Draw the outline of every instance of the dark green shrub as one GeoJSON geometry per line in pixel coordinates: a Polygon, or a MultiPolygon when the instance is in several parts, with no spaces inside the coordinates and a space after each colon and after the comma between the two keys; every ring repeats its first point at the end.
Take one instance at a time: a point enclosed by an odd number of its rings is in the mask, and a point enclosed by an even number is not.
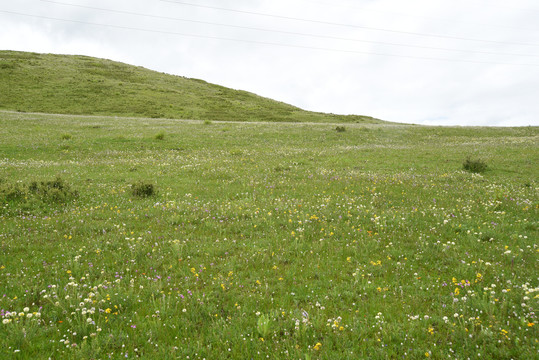
{"type": "Polygon", "coordinates": [[[26,196],[27,192],[24,187],[19,184],[12,184],[2,181],[0,184],[0,202],[4,203],[9,202],[17,201],[22,199],[26,196]]]}
{"type": "Polygon", "coordinates": [[[481,173],[487,170],[487,165],[483,160],[477,159],[471,159],[469,156],[463,163],[463,169],[470,172],[477,173],[481,173]]]}
{"type": "Polygon", "coordinates": [[[54,180],[50,181],[32,181],[28,183],[17,182],[17,183],[0,182],[0,204],[11,204],[10,208],[16,212],[28,212],[45,211],[50,210],[51,205],[62,205],[68,203],[78,196],[77,191],[73,190],[65,181],[58,177],[54,180]]]}
{"type": "Polygon", "coordinates": [[[70,188],[69,184],[65,183],[65,181],[58,176],[55,180],[49,181],[43,181],[39,182],[35,181],[31,182],[28,186],[28,191],[33,195],[40,198],[42,200],[48,202],[61,203],[65,203],[78,195],[78,193],[70,188]]]}
{"type": "Polygon", "coordinates": [[[132,184],[132,193],[134,196],[141,197],[147,197],[155,195],[156,191],[155,186],[151,183],[146,182],[142,181],[138,181],[138,182],[132,184]]]}
{"type": "Polygon", "coordinates": [[[159,133],[155,135],[155,139],[158,140],[164,140],[165,136],[165,133],[163,131],[159,132],[159,133]]]}
{"type": "Polygon", "coordinates": [[[343,126],[338,126],[334,129],[338,132],[345,132],[346,130],[347,129],[343,126]]]}

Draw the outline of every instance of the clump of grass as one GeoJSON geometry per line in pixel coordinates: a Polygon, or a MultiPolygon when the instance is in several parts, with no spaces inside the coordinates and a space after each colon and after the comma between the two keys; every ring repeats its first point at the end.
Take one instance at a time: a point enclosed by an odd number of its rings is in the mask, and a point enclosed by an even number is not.
{"type": "Polygon", "coordinates": [[[235,156],[239,156],[243,154],[243,151],[240,149],[231,149],[229,152],[230,155],[235,156]]]}
{"type": "Polygon", "coordinates": [[[159,132],[159,133],[155,135],[155,139],[158,140],[164,140],[165,136],[165,133],[163,131],[159,132]]]}
{"type": "Polygon", "coordinates": [[[265,338],[267,338],[271,331],[272,323],[270,317],[265,315],[266,314],[263,314],[258,318],[257,323],[257,329],[260,337],[265,338]]]}
{"type": "Polygon", "coordinates": [[[470,172],[477,173],[481,173],[487,170],[487,166],[486,162],[480,159],[471,159],[469,156],[463,163],[463,169],[470,172]]]}
{"type": "Polygon", "coordinates": [[[209,125],[213,124],[211,120],[204,120],[203,124],[205,125],[209,125]]]}
{"type": "Polygon", "coordinates": [[[347,129],[343,126],[338,126],[334,129],[338,132],[345,132],[346,130],[347,129]]]}
{"type": "Polygon", "coordinates": [[[65,133],[61,135],[61,139],[64,140],[68,140],[72,139],[72,135],[68,133],[65,133]]]}
{"type": "Polygon", "coordinates": [[[56,204],[60,205],[65,204],[72,200],[78,196],[78,192],[72,189],[70,185],[58,176],[56,179],[49,181],[32,181],[28,183],[19,182],[15,183],[11,183],[4,181],[0,182],[0,203],[4,203],[16,205],[19,209],[31,211],[48,208],[51,205],[56,204]]]}
{"type": "Polygon", "coordinates": [[[4,203],[9,202],[17,201],[24,198],[26,194],[26,192],[22,186],[19,183],[13,184],[2,181],[0,184],[0,202],[4,203]]]}
{"type": "Polygon", "coordinates": [[[40,181],[42,182],[33,181],[28,185],[28,189],[30,193],[34,194],[44,200],[48,202],[61,203],[65,203],[78,195],[76,191],[72,190],[69,184],[67,184],[61,177],[56,177],[56,179],[49,181],[40,181]]]}
{"type": "Polygon", "coordinates": [[[137,197],[148,197],[152,196],[156,194],[156,189],[154,185],[152,183],[143,181],[142,180],[132,184],[132,194],[137,197]]]}
{"type": "Polygon", "coordinates": [[[280,172],[287,171],[291,170],[291,167],[289,166],[279,165],[274,168],[275,173],[276,172],[280,172]]]}

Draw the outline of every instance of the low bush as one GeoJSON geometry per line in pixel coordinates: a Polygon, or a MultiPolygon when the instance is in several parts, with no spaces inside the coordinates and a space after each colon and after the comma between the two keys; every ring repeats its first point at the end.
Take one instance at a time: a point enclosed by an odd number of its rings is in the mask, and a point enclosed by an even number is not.
{"type": "Polygon", "coordinates": [[[40,181],[42,182],[32,181],[28,186],[28,191],[35,196],[47,202],[60,203],[64,203],[70,200],[78,195],[77,191],[72,190],[69,184],[67,184],[62,178],[58,177],[51,181],[40,181]]]}
{"type": "Polygon", "coordinates": [[[155,195],[156,191],[155,186],[151,183],[142,181],[138,181],[138,182],[132,184],[132,193],[134,196],[141,197],[149,197],[155,195]]]}
{"type": "Polygon", "coordinates": [[[346,130],[347,129],[343,126],[338,126],[334,129],[338,132],[345,132],[346,130]]]}
{"type": "Polygon", "coordinates": [[[0,184],[0,202],[4,203],[16,201],[24,198],[27,193],[23,187],[19,184],[12,184],[2,181],[0,184]]]}
{"type": "Polygon", "coordinates": [[[477,159],[471,159],[469,156],[463,163],[463,169],[470,172],[477,173],[481,173],[487,170],[487,165],[483,160],[477,159]]]}
{"type": "Polygon", "coordinates": [[[0,181],[0,203],[5,204],[11,204],[11,208],[18,212],[19,211],[25,212],[29,211],[33,212],[43,210],[50,209],[51,205],[63,205],[78,197],[78,192],[72,189],[71,186],[58,176],[56,179],[49,181],[32,181],[28,183],[19,182],[15,183],[11,183],[4,181],[0,181]]]}

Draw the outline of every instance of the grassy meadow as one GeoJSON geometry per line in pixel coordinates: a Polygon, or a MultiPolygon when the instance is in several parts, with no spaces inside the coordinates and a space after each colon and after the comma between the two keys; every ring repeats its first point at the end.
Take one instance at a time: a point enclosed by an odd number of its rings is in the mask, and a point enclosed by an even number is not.
{"type": "Polygon", "coordinates": [[[291,105],[255,95],[246,91],[236,90],[209,83],[205,81],[166,74],[135,66],[109,60],[85,56],[69,55],[43,54],[0,50],[0,109],[9,110],[65,114],[130,116],[153,118],[173,118],[207,120],[294,122],[346,122],[381,123],[381,121],[368,116],[351,115],[347,116],[306,111],[291,105]]]}
{"type": "Polygon", "coordinates": [[[538,222],[539,128],[449,128],[386,124],[226,122],[31,114],[0,111],[0,359],[104,359],[137,358],[176,359],[448,359],[530,359],[538,357],[538,222]],[[463,163],[468,157],[488,164],[484,173],[463,171],[463,163]]]}

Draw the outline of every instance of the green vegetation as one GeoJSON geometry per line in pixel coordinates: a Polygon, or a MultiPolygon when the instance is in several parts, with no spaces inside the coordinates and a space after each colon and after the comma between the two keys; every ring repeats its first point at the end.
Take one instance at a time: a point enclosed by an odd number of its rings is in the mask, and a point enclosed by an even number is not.
{"type": "Polygon", "coordinates": [[[161,131],[160,133],[159,131],[159,133],[155,135],[155,139],[158,140],[164,140],[165,136],[165,133],[161,131]]]}
{"type": "Polygon", "coordinates": [[[272,123],[238,123],[147,119],[27,114],[0,111],[0,247],[0,358],[42,359],[168,358],[211,359],[346,359],[446,358],[529,359],[537,357],[537,339],[539,204],[538,188],[539,128],[448,128],[346,123],[346,132],[335,132],[335,124],[272,123]],[[467,157],[488,159],[489,171],[479,174],[462,170],[462,161],[467,157]],[[66,202],[36,195],[61,188],[71,195],[66,202]],[[152,185],[152,196],[133,196],[134,184],[152,185]],[[19,188],[22,195],[7,195],[12,188],[19,188]],[[158,142],[154,136],[162,131],[166,136],[158,142]]]}
{"type": "MultiPolygon", "coordinates": [[[[18,208],[22,211],[27,212],[37,211],[44,207],[49,210],[59,204],[64,204],[72,200],[77,197],[77,192],[73,190],[70,185],[65,183],[62,178],[58,177],[54,180],[48,181],[38,181],[24,182],[23,180],[13,183],[8,182],[5,180],[0,181],[0,203],[5,204],[6,206],[18,208]]],[[[3,212],[0,209],[0,214],[3,212]]]]}
{"type": "Polygon", "coordinates": [[[83,56],[70,56],[7,51],[0,51],[0,109],[25,112],[36,112],[64,114],[132,116],[136,117],[190,119],[209,120],[243,121],[336,122],[381,123],[381,121],[367,116],[346,116],[309,112],[293,106],[258,96],[248,92],[229,89],[199,80],[165,74],[112,61],[83,56]]]}
{"type": "Polygon", "coordinates": [[[151,183],[146,182],[142,181],[135,182],[137,183],[132,184],[132,192],[134,196],[143,197],[147,197],[152,196],[156,193],[154,185],[151,183]]]}
{"type": "Polygon", "coordinates": [[[477,159],[472,159],[468,157],[463,163],[463,169],[474,173],[481,173],[487,170],[488,166],[487,165],[483,160],[477,159]]]}

